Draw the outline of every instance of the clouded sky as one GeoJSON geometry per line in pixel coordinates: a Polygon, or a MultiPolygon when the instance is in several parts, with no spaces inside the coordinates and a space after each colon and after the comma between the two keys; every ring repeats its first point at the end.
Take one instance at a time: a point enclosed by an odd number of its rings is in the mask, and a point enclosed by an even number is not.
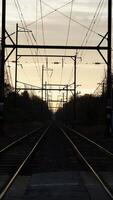
{"type": "MultiPolygon", "coordinates": [[[[100,34],[104,36],[107,31],[107,0],[75,0],[71,1],[67,0],[31,0],[6,0],[7,4],[7,19],[6,28],[10,34],[15,31],[15,24],[18,23],[22,27],[32,30],[32,33],[19,33],[19,44],[35,44],[70,45],[98,45],[102,38],[98,35],[100,34]],[[94,31],[88,31],[89,28],[94,31]]],[[[81,87],[77,90],[80,90],[82,94],[87,93],[92,93],[95,89],[97,87],[97,83],[101,82],[104,77],[106,66],[104,62],[100,56],[97,51],[78,51],[77,66],[77,84],[81,84],[81,87]],[[100,65],[94,65],[95,61],[101,63],[100,65]],[[83,57],[81,62],[80,57],[83,57]]],[[[49,79],[49,83],[57,83],[68,84],[73,83],[73,60],[69,58],[64,59],[64,62],[62,66],[62,59],[56,58],[49,59],[49,68],[53,68],[53,73],[48,72],[49,78],[47,78],[47,71],[44,72],[44,81],[47,81],[49,79]],[[59,62],[59,64],[54,64],[54,62],[59,62]]],[[[18,80],[29,83],[35,85],[41,86],[41,71],[42,65],[46,66],[46,62],[44,58],[29,58],[23,57],[19,59],[19,63],[23,65],[23,69],[21,66],[18,66],[18,80]]],[[[19,50],[18,54],[22,53],[37,54],[50,54],[75,55],[76,51],[64,50],[42,50],[44,51],[38,50],[39,51],[33,50],[19,50]]],[[[10,62],[10,61],[14,60],[15,54],[10,57],[9,63],[11,67],[12,77],[14,82],[14,63],[10,62]]],[[[53,98],[57,98],[56,94],[53,94],[53,98]]],[[[2,3],[2,0],[0,0],[0,8],[2,3]]],[[[12,36],[15,41],[15,34],[12,36]]],[[[106,41],[102,44],[106,45],[106,41]]],[[[9,43],[9,40],[6,41],[9,43]]],[[[1,9],[0,14],[1,16],[1,9]]]]}

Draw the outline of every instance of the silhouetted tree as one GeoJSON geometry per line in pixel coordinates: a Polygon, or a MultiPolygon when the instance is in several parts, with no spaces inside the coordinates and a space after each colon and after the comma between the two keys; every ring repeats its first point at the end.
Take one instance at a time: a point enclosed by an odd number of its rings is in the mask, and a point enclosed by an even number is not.
{"type": "Polygon", "coordinates": [[[27,91],[25,91],[21,94],[16,93],[16,105],[15,102],[15,93],[12,91],[10,91],[5,98],[5,117],[6,121],[38,121],[42,122],[46,121],[51,117],[51,113],[48,109],[47,104],[44,102],[38,97],[34,95],[32,96],[31,97],[27,91]]]}
{"type": "Polygon", "coordinates": [[[100,97],[97,97],[87,94],[83,96],[81,96],[76,98],[76,102],[74,102],[74,100],[72,97],[69,102],[70,103],[65,104],[63,109],[59,109],[56,114],[56,118],[61,121],[64,121],[65,118],[65,122],[72,123],[74,122],[75,123],[74,115],[74,111],[73,107],[74,103],[76,103],[76,123],[83,124],[94,124],[105,123],[105,109],[106,107],[105,102],[105,98],[104,96],[100,97]]]}

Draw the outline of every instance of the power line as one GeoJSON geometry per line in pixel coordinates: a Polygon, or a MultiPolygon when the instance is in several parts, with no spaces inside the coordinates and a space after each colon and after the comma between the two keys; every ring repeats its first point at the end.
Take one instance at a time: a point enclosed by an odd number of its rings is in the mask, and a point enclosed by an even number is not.
{"type": "MultiPolygon", "coordinates": [[[[67,32],[66,45],[67,47],[69,38],[71,23],[72,12],[74,0],[72,0],[71,5],[70,14],[68,26],[67,32]]],[[[64,65],[63,65],[65,58],[64,59],[62,58],[63,59],[62,62],[61,77],[60,82],[61,85],[63,73],[63,69],[64,65]]],[[[66,48],[65,51],[64,55],[66,55],[66,48]]]]}
{"type": "MultiPolygon", "coordinates": [[[[9,65],[9,60],[7,60],[8,66],[7,66],[8,67],[8,71],[6,67],[6,71],[8,75],[8,78],[9,78],[9,82],[12,88],[13,87],[12,74],[11,73],[10,67],[12,67],[9,65]],[[8,74],[9,73],[9,74],[8,74]]],[[[8,55],[8,52],[6,48],[6,57],[8,55]]]]}
{"type": "Polygon", "coordinates": [[[38,26],[37,22],[38,18],[38,0],[36,0],[36,44],[38,40],[38,26]]]}
{"type": "MultiPolygon", "coordinates": [[[[100,13],[102,9],[103,3],[104,5],[104,0],[100,0],[100,2],[99,2],[95,11],[93,17],[89,26],[89,28],[93,29],[94,31],[94,26],[95,26],[100,13]]],[[[83,40],[81,46],[86,45],[87,45],[88,42],[91,36],[92,32],[91,33],[88,29],[83,40]]],[[[83,58],[83,54],[85,54],[85,51],[82,51],[80,56],[83,58]]],[[[93,34],[94,36],[94,33],[93,34]]]]}
{"type": "MultiPolygon", "coordinates": [[[[25,21],[24,16],[23,14],[19,3],[18,0],[14,0],[15,5],[17,9],[20,20],[24,29],[27,28],[27,25],[25,21]]],[[[31,43],[33,44],[30,33],[25,31],[24,33],[27,40],[28,45],[29,43],[29,39],[30,38],[31,43]],[[28,39],[28,35],[29,37],[28,39]]],[[[39,61],[38,63],[38,67],[37,69],[37,65],[33,57],[33,61],[35,65],[36,70],[39,75],[40,72],[40,76],[38,77],[41,77],[40,67],[39,66],[39,61]],[[39,72],[38,70],[39,68],[39,72]]],[[[32,36],[35,42],[36,42],[35,37],[34,38],[33,34],[32,32],[32,36]]],[[[32,56],[33,54],[33,53],[31,49],[30,49],[32,56]]],[[[36,53],[37,55],[37,52],[36,53]]]]}
{"type": "MultiPolygon", "coordinates": [[[[45,38],[44,25],[43,19],[42,6],[42,1],[40,0],[40,7],[41,17],[42,27],[42,31],[43,43],[45,47],[45,38]]],[[[46,52],[45,53],[46,55],[46,52]]]]}
{"type": "MultiPolygon", "coordinates": [[[[89,29],[92,28],[93,28],[93,27],[96,23],[97,18],[99,14],[101,8],[104,1],[105,0],[100,0],[100,1],[95,12],[91,22],[89,26],[89,29]]],[[[88,30],[85,36],[81,45],[82,47],[85,41],[86,40],[86,43],[89,42],[85,39],[88,37],[89,40],[88,34],[90,33],[88,32],[90,31],[88,30]]]]}
{"type": "MultiPolygon", "coordinates": [[[[86,36],[87,36],[84,41],[88,42],[87,41],[87,38],[90,32],[91,35],[91,33],[95,33],[99,35],[101,34],[99,34],[92,29],[92,26],[94,26],[96,22],[96,14],[95,14],[91,23],[88,29],[88,26],[87,29],[88,31],[86,32],[88,32],[86,36]]],[[[44,27],[43,20],[44,16],[42,15],[42,1],[40,0],[40,7],[41,13],[42,27],[43,42],[45,45],[45,40],[44,27]]],[[[65,16],[68,17],[69,20],[68,31],[66,43],[68,43],[70,29],[71,21],[73,21],[72,18],[72,14],[70,11],[70,16],[71,17],[65,16]]],[[[72,4],[71,4],[71,8],[72,8],[72,4]]],[[[43,3],[46,4],[44,1],[43,3]]],[[[103,0],[99,1],[102,2],[102,1],[103,0]]],[[[56,12],[56,10],[53,11],[56,12]]],[[[73,1],[70,2],[72,3],[73,1]]],[[[64,15],[63,12],[62,14],[64,15]]],[[[69,1],[68,3],[70,3],[69,1]]],[[[99,13],[98,14],[99,16],[99,13]]],[[[37,22],[37,19],[36,20],[37,22]]]]}
{"type": "MultiPolygon", "coordinates": [[[[66,44],[67,47],[68,43],[70,31],[71,22],[72,12],[74,0],[72,0],[70,14],[69,21],[67,33],[66,44]]],[[[65,49],[65,53],[66,55],[66,51],[65,49]]]]}
{"type": "MultiPolygon", "coordinates": [[[[97,26],[95,25],[100,21],[100,17],[101,18],[104,7],[104,1],[103,1],[99,10],[98,13],[97,17],[98,17],[96,21],[95,23],[94,21],[95,30],[97,26]]],[[[94,35],[93,33],[91,40],[92,39],[94,35]]],[[[107,38],[105,38],[106,40],[107,42],[107,38]]],[[[90,37],[89,38],[90,40],[90,37]]]]}
{"type": "MultiPolygon", "coordinates": [[[[93,27],[94,29],[94,25],[96,25],[97,17],[98,19],[99,14],[101,11],[104,1],[105,0],[100,0],[100,1],[96,9],[91,22],[89,26],[89,29],[93,29],[94,31],[93,27]]],[[[81,45],[82,46],[87,44],[91,36],[92,32],[91,33],[88,29],[87,31],[81,45]]],[[[83,52],[85,51],[82,51],[81,56],[83,56],[83,52]]]]}
{"type": "MultiPolygon", "coordinates": [[[[43,44],[45,47],[45,37],[44,24],[43,18],[42,5],[42,0],[40,0],[40,10],[41,16],[41,20],[42,24],[41,22],[42,26],[42,32],[43,44]]],[[[46,72],[47,72],[46,75],[47,73],[47,78],[49,83],[48,69],[46,72]]],[[[46,50],[44,48],[44,53],[46,56],[46,50]]],[[[46,68],[48,67],[47,65],[46,68]]]]}
{"type": "MultiPolygon", "coordinates": [[[[71,17],[71,21],[76,22],[74,23],[78,24],[84,28],[90,31],[103,38],[103,35],[102,35],[94,30],[79,22],[71,17]]],[[[54,10],[54,11],[59,13],[65,17],[69,19],[70,17],[62,12],[60,11],[58,10],[60,9],[55,9],[51,6],[43,1],[41,2],[44,4],[48,7],[54,10]]],[[[70,4],[72,2],[71,0],[70,4]]],[[[66,6],[66,5],[65,4],[65,6],[66,6]]]]}
{"type": "MultiPolygon", "coordinates": [[[[38,18],[38,2],[40,1],[36,0],[36,40],[34,35],[33,32],[31,32],[32,36],[33,37],[36,44],[38,44],[38,26],[37,22],[38,18]]],[[[41,73],[41,72],[39,64],[39,59],[40,58],[36,57],[38,65],[39,72],[41,78],[41,73]]],[[[37,50],[36,48],[36,54],[40,53],[39,52],[38,48],[37,50]]],[[[41,79],[40,77],[40,82],[41,80],[41,79]]]]}
{"type": "MultiPolygon", "coordinates": [[[[52,11],[48,13],[43,16],[43,19],[47,17],[55,12],[60,9],[63,8],[72,2],[72,0],[69,2],[64,4],[56,9],[53,9],[52,7],[52,11]]],[[[38,19],[37,19],[34,21],[28,24],[27,23],[27,27],[28,27],[36,23],[42,19],[41,17],[38,19]]]]}

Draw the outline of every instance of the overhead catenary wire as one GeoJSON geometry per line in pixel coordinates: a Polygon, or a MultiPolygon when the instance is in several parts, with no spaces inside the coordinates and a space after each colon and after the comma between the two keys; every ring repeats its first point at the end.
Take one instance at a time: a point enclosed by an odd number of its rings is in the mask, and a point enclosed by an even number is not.
{"type": "MultiPolygon", "coordinates": [[[[92,34],[94,35],[95,34],[89,31],[91,29],[95,30],[94,29],[94,26],[96,26],[96,23],[100,13],[102,9],[103,3],[104,5],[104,0],[100,0],[95,11],[91,21],[89,27],[89,30],[88,29],[87,31],[82,42],[81,46],[84,46],[82,45],[86,46],[92,34]]],[[[82,51],[78,51],[78,53],[80,54],[80,58],[81,56],[83,61],[83,54],[85,54],[85,52],[83,49],[82,51]]]]}
{"type": "MultiPolygon", "coordinates": [[[[66,47],[68,45],[69,35],[70,33],[71,21],[73,8],[74,0],[72,0],[71,7],[69,20],[67,34],[66,43],[66,47]]],[[[64,54],[65,56],[66,54],[66,49],[64,54]]]]}
{"type": "MultiPolygon", "coordinates": [[[[36,41],[35,37],[33,33],[28,31],[29,32],[25,32],[25,34],[27,39],[28,45],[29,43],[29,39],[30,38],[30,41],[33,45],[32,39],[33,38],[34,41],[36,42],[36,41]],[[28,36],[29,36],[30,37],[28,39],[28,36]],[[27,37],[27,33],[28,35],[27,37]],[[31,35],[32,37],[31,39],[31,35]]],[[[24,28],[25,26],[25,29],[27,29],[27,25],[24,18],[20,5],[18,1],[18,0],[17,1],[19,8],[22,18],[22,24],[24,28]]],[[[42,77],[40,76],[41,74],[39,63],[39,61],[36,63],[33,57],[33,62],[34,62],[37,73],[39,73],[39,75],[40,73],[39,77],[42,77]],[[37,64],[38,62],[38,66],[37,68],[37,64]]],[[[31,49],[30,49],[32,56],[33,54],[33,53],[31,49]]],[[[38,49],[35,53],[37,54],[38,53],[38,49]]],[[[37,59],[38,59],[38,58],[37,57],[37,59]]],[[[41,81],[41,80],[40,79],[40,81],[41,81]]]]}
{"type": "MultiPolygon", "coordinates": [[[[102,7],[100,11],[99,16],[96,23],[95,24],[95,30],[97,26],[101,19],[103,11],[105,7],[105,0],[102,5],[102,7]]],[[[107,36],[104,38],[103,36],[104,40],[108,41],[107,40],[107,36]]],[[[93,33],[91,39],[92,40],[94,36],[94,35],[93,33]]],[[[99,27],[99,26],[98,25],[98,27],[99,27]]]]}
{"type": "MultiPolygon", "coordinates": [[[[27,28],[26,25],[24,17],[19,3],[18,0],[14,0],[15,5],[17,9],[20,20],[22,25],[22,29],[26,30],[25,29],[27,28]]],[[[31,40],[31,36],[30,36],[29,32],[26,32],[25,30],[24,35],[25,33],[26,39],[29,45],[29,40],[28,36],[30,37],[30,41],[31,40]],[[27,35],[27,34],[28,34],[28,35],[27,35]]]]}
{"type": "MultiPolygon", "coordinates": [[[[91,29],[95,30],[94,29],[94,25],[95,26],[100,13],[102,9],[103,3],[104,5],[104,0],[100,0],[95,11],[92,19],[90,25],[89,25],[89,30],[88,30],[87,31],[82,42],[81,46],[85,45],[83,46],[87,45],[88,42],[91,36],[92,32],[89,31],[91,29]]],[[[83,56],[83,52],[85,51],[82,51],[80,56],[82,57],[83,56]]]]}
{"type": "MultiPolygon", "coordinates": [[[[73,7],[74,0],[72,0],[71,5],[70,14],[68,26],[67,32],[66,45],[67,47],[68,44],[70,31],[71,24],[71,20],[73,7]]],[[[63,71],[64,65],[63,64],[65,60],[65,57],[62,61],[62,65],[61,72],[60,85],[62,81],[63,71]]],[[[66,48],[64,54],[65,56],[66,54],[66,48]]]]}
{"type": "MultiPolygon", "coordinates": [[[[9,79],[11,87],[13,88],[12,73],[11,75],[11,72],[10,67],[11,67],[9,63],[9,60],[7,60],[7,62],[8,66],[7,66],[9,70],[8,71],[9,75],[9,79]]],[[[8,52],[6,48],[6,54],[8,57],[8,52]]],[[[6,68],[6,70],[7,70],[7,69],[6,68]]]]}
{"type": "Polygon", "coordinates": [[[38,40],[38,26],[37,22],[38,18],[38,0],[36,0],[36,44],[38,40]]]}
{"type": "MultiPolygon", "coordinates": [[[[25,30],[27,28],[26,24],[23,13],[22,12],[20,4],[18,0],[14,0],[15,5],[17,9],[18,13],[22,26],[23,29],[25,30]]],[[[25,31],[24,33],[26,37],[26,39],[29,45],[29,39],[30,37],[30,39],[31,41],[31,37],[29,31],[27,32],[25,31]],[[29,38],[28,39],[28,36],[29,34],[29,38]]]]}
{"type": "MultiPolygon", "coordinates": [[[[72,1],[73,0],[70,1],[55,9],[51,8],[52,10],[52,11],[44,15],[43,15],[43,19],[54,13],[58,10],[65,7],[65,6],[70,4],[72,1]]],[[[40,16],[40,18],[35,20],[35,21],[32,22],[27,24],[27,27],[32,26],[34,24],[38,23],[42,18],[40,16]]]]}
{"type": "MultiPolygon", "coordinates": [[[[40,8],[41,18],[42,32],[43,44],[45,47],[45,38],[44,25],[43,17],[42,8],[42,0],[40,0],[40,8]]],[[[44,52],[46,56],[46,52],[44,48],[44,52]]]]}
{"type": "MultiPolygon", "coordinates": [[[[31,32],[32,36],[33,37],[36,44],[38,44],[38,23],[37,22],[38,18],[38,14],[39,2],[40,1],[36,0],[36,28],[35,26],[36,32],[36,39],[35,37],[33,33],[34,32],[31,32]]],[[[39,59],[37,56],[36,58],[38,65],[38,67],[40,70],[39,59]]],[[[36,48],[36,54],[40,53],[39,52],[38,48],[37,50],[36,48]]],[[[41,76],[41,70],[38,71],[40,71],[40,78],[41,76]]],[[[40,79],[40,81],[41,81],[41,80],[40,79]]]]}
{"type": "MultiPolygon", "coordinates": [[[[72,0],[70,1],[55,9],[51,6],[43,1],[41,2],[44,4],[48,7],[52,9],[52,11],[44,15],[43,18],[45,18],[54,13],[55,12],[59,12],[59,13],[67,18],[68,18],[70,17],[66,15],[59,11],[61,9],[65,7],[72,2],[72,0]]],[[[88,28],[87,26],[72,18],[71,19],[72,21],[78,24],[84,28],[88,30],[89,30],[89,26],[88,28]]],[[[41,18],[38,19],[26,25],[29,26],[27,27],[31,26],[41,20],[41,18]]],[[[97,35],[101,37],[102,37],[104,36],[95,31],[91,29],[90,30],[90,31],[95,33],[97,35]]]]}
{"type": "MultiPolygon", "coordinates": [[[[43,45],[45,46],[45,32],[44,27],[43,14],[42,4],[42,0],[40,0],[40,10],[41,18],[42,32],[43,45]]],[[[48,83],[49,83],[48,69],[48,66],[46,64],[46,71],[48,83]]],[[[44,53],[46,56],[46,50],[44,48],[44,53]]]]}
{"type": "MultiPolygon", "coordinates": [[[[47,15],[43,15],[42,6],[43,1],[40,0],[40,3],[39,0],[36,0],[36,1],[38,5],[38,1],[40,4],[41,10],[40,8],[41,12],[41,18],[39,19],[38,20],[38,15],[37,14],[36,21],[37,22],[39,20],[42,20],[43,27],[42,25],[43,29],[42,27],[42,32],[43,33],[44,27],[43,20],[41,19],[44,19],[45,16],[47,16],[47,15]]],[[[91,27],[87,27],[88,29],[87,30],[90,34],[93,33],[95,34],[96,33],[90,30],[92,29],[93,31],[93,28],[91,27]]],[[[72,16],[70,17],[71,16],[67,16],[70,22],[71,25],[71,23],[73,20],[72,21],[72,16]]],[[[45,33],[43,34],[42,34],[43,36],[43,41],[45,41],[45,33]]],[[[56,9],[52,11],[51,14],[54,12],[57,12],[56,9]]],[[[35,37],[32,35],[34,38],[35,43],[37,41],[37,37],[36,36],[36,40],[35,42],[35,37]]],[[[73,1],[70,2],[68,2],[68,4],[71,3],[71,6],[73,1]]],[[[96,22],[94,22],[93,26],[94,26],[96,22]]],[[[86,43],[87,39],[87,37],[85,40],[86,43]]],[[[36,23],[36,27],[37,27],[37,23],[36,23]]],[[[87,36],[89,35],[88,33],[87,36]]],[[[30,34],[32,34],[31,32],[30,34]]],[[[44,3],[45,5],[45,2],[44,3]]],[[[69,29],[68,30],[69,32],[69,29]]]]}
{"type": "MultiPolygon", "coordinates": [[[[93,33],[94,33],[102,38],[103,38],[103,35],[102,35],[94,30],[81,23],[75,19],[74,20],[71,16],[71,21],[77,24],[90,31],[93,33]]],[[[48,7],[52,9],[56,12],[57,12],[63,16],[69,19],[70,17],[62,12],[58,10],[62,9],[61,8],[59,9],[55,9],[50,5],[49,4],[44,2],[43,0],[42,3],[46,5],[48,7]]],[[[72,2],[71,0],[70,4],[72,2]]],[[[66,5],[65,4],[65,6],[66,6],[66,5]]]]}
{"type": "MultiPolygon", "coordinates": [[[[96,26],[96,23],[100,13],[102,9],[103,3],[104,5],[104,0],[100,0],[95,11],[91,21],[88,29],[81,44],[82,47],[83,45],[86,46],[90,38],[92,33],[95,34],[95,33],[90,31],[90,29],[94,30],[94,26],[96,26]]],[[[83,53],[85,52],[83,49],[82,51],[78,51],[78,53],[81,55],[79,56],[83,58],[83,53]]],[[[68,83],[71,81],[73,73],[73,69],[72,69],[69,81],[68,83]]],[[[78,62],[79,64],[79,61],[78,62]]]]}
{"type": "MultiPolygon", "coordinates": [[[[100,35],[100,34],[94,31],[89,27],[87,27],[88,31],[93,32],[99,35],[100,35]]],[[[53,9],[52,7],[43,1],[41,1],[42,3],[48,6],[52,9],[53,9]]],[[[71,2],[73,1],[69,2],[59,8],[60,9],[65,6],[69,4],[69,3],[73,3],[71,2]]],[[[54,13],[55,12],[59,11],[57,10],[59,9],[54,9],[54,13]]],[[[44,19],[42,18],[46,16],[41,16],[41,20],[44,19]]],[[[72,16],[71,19],[70,17],[71,21],[76,21],[72,19],[72,16]]],[[[66,17],[70,18],[67,16],[66,16],[66,17]]],[[[63,12],[62,14],[64,15],[63,12]]],[[[34,22],[35,23],[37,20],[34,22]]],[[[78,23],[80,24],[79,21],[78,23]]],[[[61,12],[60,11],[60,13],[61,13],[61,12]]],[[[76,22],[77,24],[77,21],[76,22]]],[[[84,25],[83,26],[84,28],[84,25]]],[[[86,28],[86,27],[85,26],[85,28],[86,28]]],[[[44,34],[43,33],[43,35],[44,35],[44,34]]]]}
{"type": "Polygon", "coordinates": [[[89,30],[88,29],[83,40],[81,45],[82,47],[84,43],[86,40],[86,44],[88,42],[87,40],[87,36],[88,37],[88,41],[90,36],[87,35],[90,33],[91,36],[91,34],[90,30],[89,32],[90,28],[93,28],[96,23],[98,17],[101,9],[104,2],[104,0],[100,0],[100,1],[93,16],[93,17],[89,26],[89,30]]]}
{"type": "Polygon", "coordinates": [[[30,82],[30,81],[27,75],[25,70],[23,69],[25,68],[20,68],[22,69],[22,73],[23,73],[26,80],[28,80],[29,84],[30,82]]]}
{"type": "MultiPolygon", "coordinates": [[[[14,0],[14,3],[18,13],[22,26],[22,28],[27,29],[27,25],[25,21],[24,16],[22,12],[21,7],[18,0],[14,0]]],[[[26,31],[24,32],[28,45],[29,43],[29,37],[31,42],[33,44],[31,36],[31,32],[28,31],[27,33],[26,31]]],[[[37,73],[38,73],[40,79],[41,76],[39,74],[41,74],[39,65],[39,61],[38,64],[38,68],[36,63],[33,57],[33,62],[34,62],[37,73]]],[[[33,53],[31,49],[30,49],[32,56],[33,54],[33,53]]],[[[33,33],[32,36],[33,38],[33,33]]]]}
{"type": "MultiPolygon", "coordinates": [[[[86,25],[80,23],[76,20],[71,17],[68,16],[62,12],[53,8],[53,7],[43,1],[42,0],[43,3],[49,7],[49,8],[54,9],[54,11],[59,13],[72,21],[80,25],[86,29],[87,29],[87,30],[90,34],[93,33],[101,37],[102,37],[104,36],[94,30],[93,29],[93,28],[89,26],[88,28],[86,25]]],[[[95,24],[94,22],[93,25],[95,24]]],[[[63,71],[63,70],[62,69],[62,71],[63,71]]],[[[61,73],[62,73],[62,72],[61,71],[61,73]]],[[[72,75],[72,72],[71,73],[72,75]]],[[[61,74],[61,76],[62,76],[62,75],[61,74]]]]}

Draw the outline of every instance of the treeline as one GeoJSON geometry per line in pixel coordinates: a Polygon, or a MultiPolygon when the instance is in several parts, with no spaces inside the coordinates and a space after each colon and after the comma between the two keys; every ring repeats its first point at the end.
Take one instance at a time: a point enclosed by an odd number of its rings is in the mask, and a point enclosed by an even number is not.
{"type": "Polygon", "coordinates": [[[71,123],[75,123],[75,120],[77,124],[103,124],[105,123],[106,111],[106,105],[105,96],[104,95],[97,97],[96,97],[92,95],[87,94],[87,95],[77,97],[75,103],[73,98],[70,99],[69,103],[64,104],[63,108],[61,108],[57,111],[56,115],[56,119],[63,122],[71,124],[71,123]]]}
{"type": "Polygon", "coordinates": [[[16,122],[31,121],[35,121],[44,122],[50,119],[51,115],[52,115],[51,111],[48,110],[48,106],[47,106],[46,102],[42,101],[38,96],[34,95],[31,96],[27,91],[25,91],[22,93],[21,94],[17,93],[16,96],[16,100],[15,98],[15,94],[12,90],[9,85],[5,85],[6,90],[5,103],[5,111],[4,116],[5,114],[5,120],[8,122],[16,122]]]}

